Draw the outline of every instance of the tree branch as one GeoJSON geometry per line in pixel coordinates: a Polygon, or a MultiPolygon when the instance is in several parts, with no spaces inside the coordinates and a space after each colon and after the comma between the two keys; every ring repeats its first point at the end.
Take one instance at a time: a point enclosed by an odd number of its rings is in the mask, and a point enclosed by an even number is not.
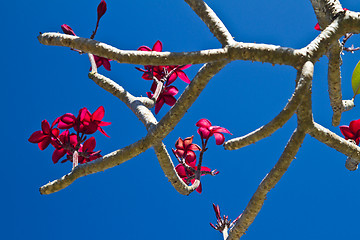
{"type": "Polygon", "coordinates": [[[359,163],[360,161],[360,147],[348,141],[322,126],[320,124],[314,123],[314,125],[309,134],[316,139],[330,147],[338,151],[355,160],[359,163]]]}
{"type": "Polygon", "coordinates": [[[297,79],[297,85],[295,90],[291,98],[287,104],[281,112],[271,121],[267,124],[248,134],[244,136],[232,139],[225,142],[224,146],[226,150],[235,150],[249,145],[269,136],[284,125],[292,116],[295,112],[302,100],[306,92],[307,92],[311,85],[313,73],[313,65],[311,62],[307,62],[304,66],[301,72],[298,70],[297,79]]]}
{"type": "Polygon", "coordinates": [[[144,97],[135,97],[127,91],[122,87],[112,80],[98,73],[91,72],[87,75],[91,79],[98,85],[102,88],[121,100],[131,109],[138,118],[144,124],[147,129],[158,123],[154,116],[148,108],[154,106],[154,101],[148,98],[144,97]]]}
{"type": "Polygon", "coordinates": [[[228,240],[232,240],[239,239],[246,232],[248,228],[252,223],[261,209],[266,198],[267,193],[276,185],[287,170],[299,149],[305,137],[305,132],[298,129],[296,129],[290,139],[286,146],[284,151],[276,164],[269,173],[265,177],[262,181],[254,194],[248,204],[244,211],[232,229],[229,234],[228,240]]]}
{"type": "Polygon", "coordinates": [[[143,152],[150,148],[154,141],[151,137],[146,137],[128,146],[113,152],[91,162],[79,165],[72,170],[71,172],[59,179],[48,183],[40,188],[39,190],[41,194],[50,194],[58,191],[65,188],[71,184],[77,179],[84,176],[102,171],[116,166],[121,164],[143,152]]]}

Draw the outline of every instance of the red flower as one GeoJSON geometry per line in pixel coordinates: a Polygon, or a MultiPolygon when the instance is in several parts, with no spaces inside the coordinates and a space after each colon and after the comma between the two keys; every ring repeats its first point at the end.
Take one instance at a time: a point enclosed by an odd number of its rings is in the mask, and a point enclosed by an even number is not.
{"type": "Polygon", "coordinates": [[[190,80],[187,76],[183,71],[184,70],[190,67],[192,65],[185,65],[183,66],[166,66],[167,72],[169,72],[169,74],[172,70],[173,72],[170,76],[166,84],[167,85],[169,85],[173,83],[177,78],[178,77],[186,83],[190,84],[191,81],[190,80]]]}
{"type": "Polygon", "coordinates": [[[28,140],[29,142],[34,143],[38,143],[40,150],[42,150],[46,149],[51,142],[53,138],[56,138],[59,134],[59,129],[55,128],[53,128],[56,124],[58,121],[58,119],[56,119],[52,124],[51,128],[47,120],[43,120],[41,125],[42,129],[33,133],[28,140]]]}
{"type": "Polygon", "coordinates": [[[217,220],[216,226],[215,224],[210,223],[211,227],[212,227],[216,230],[220,231],[221,233],[224,231],[225,227],[229,230],[233,227],[239,218],[240,218],[241,214],[233,221],[231,223],[231,220],[225,214],[223,218],[221,217],[219,205],[215,205],[213,202],[213,207],[217,220]]]}
{"type": "Polygon", "coordinates": [[[62,26],[61,24],[62,31],[66,34],[76,36],[76,35],[73,30],[69,25],[65,24],[63,24],[62,26]]]}
{"type": "Polygon", "coordinates": [[[200,146],[197,145],[192,143],[193,139],[193,135],[192,137],[185,138],[184,140],[180,138],[177,140],[175,144],[176,150],[173,150],[174,154],[181,159],[185,159],[185,161],[188,165],[189,164],[193,162],[196,161],[196,153],[195,155],[194,151],[199,151],[201,150],[200,146]]]}
{"type": "MultiPolygon", "coordinates": [[[[155,114],[157,114],[165,103],[170,106],[173,106],[176,102],[176,98],[174,97],[178,92],[179,90],[174,86],[168,86],[164,88],[160,94],[155,105],[155,114]]],[[[153,96],[153,95],[154,92],[155,94],[156,86],[156,82],[154,82],[150,90],[153,92],[153,93],[147,92],[147,96],[151,99],[153,96]]]]}
{"type": "MultiPolygon", "coordinates": [[[[175,169],[181,179],[187,184],[189,184],[189,177],[192,185],[195,181],[196,180],[192,177],[196,174],[195,173],[185,168],[182,164],[178,164],[175,169]]],[[[211,172],[211,169],[207,167],[202,166],[200,171],[204,171],[211,172]]],[[[195,161],[194,161],[190,163],[189,166],[196,170],[197,168],[195,161]]],[[[202,186],[200,181],[200,184],[196,190],[199,193],[203,192],[202,191],[202,186]]],[[[202,176],[204,175],[206,174],[202,174],[202,176]]]]}
{"type": "Polygon", "coordinates": [[[75,124],[74,127],[75,131],[86,134],[90,134],[94,133],[98,130],[106,136],[109,137],[101,127],[102,126],[107,126],[111,124],[110,122],[103,122],[102,120],[104,116],[105,112],[104,107],[100,106],[92,115],[86,107],[80,109],[79,114],[76,121],[79,123],[75,124]]]}
{"type": "Polygon", "coordinates": [[[196,124],[197,127],[199,127],[198,132],[202,139],[208,139],[212,136],[214,135],[216,142],[217,145],[221,145],[224,143],[225,139],[224,135],[221,133],[228,133],[232,135],[227,129],[222,127],[216,126],[212,126],[211,122],[209,120],[205,119],[200,119],[196,124]]]}
{"type": "Polygon", "coordinates": [[[104,131],[101,127],[110,125],[111,123],[102,121],[103,117],[104,117],[105,111],[103,106],[100,106],[92,115],[86,107],[82,108],[79,112],[78,117],[76,117],[72,114],[71,113],[67,113],[60,117],[59,120],[58,127],[61,129],[68,129],[73,127],[75,131],[86,134],[90,134],[94,133],[98,130],[106,136],[109,137],[104,131]]]}
{"type": "MultiPolygon", "coordinates": [[[[153,80],[153,76],[154,77],[159,80],[163,79],[164,77],[168,77],[167,81],[166,86],[168,86],[175,81],[178,77],[188,84],[191,82],[187,76],[183,71],[184,70],[190,67],[192,65],[176,66],[177,65],[171,66],[157,66],[147,65],[143,67],[146,69],[136,68],[138,70],[144,72],[142,76],[143,79],[148,80],[153,80]],[[171,74],[168,76],[166,75],[171,74]]],[[[138,48],[138,51],[151,51],[162,52],[163,47],[162,43],[159,39],[153,46],[152,50],[147,46],[142,46],[138,48]]]]}
{"type": "Polygon", "coordinates": [[[105,1],[103,0],[101,0],[101,1],[97,8],[97,18],[99,22],[100,19],[105,13],[107,9],[107,6],[105,1]]]}
{"type": "Polygon", "coordinates": [[[344,136],[346,140],[351,139],[355,141],[357,145],[359,144],[360,136],[360,119],[349,122],[351,123],[348,125],[350,126],[340,126],[340,130],[341,132],[344,136]]]}

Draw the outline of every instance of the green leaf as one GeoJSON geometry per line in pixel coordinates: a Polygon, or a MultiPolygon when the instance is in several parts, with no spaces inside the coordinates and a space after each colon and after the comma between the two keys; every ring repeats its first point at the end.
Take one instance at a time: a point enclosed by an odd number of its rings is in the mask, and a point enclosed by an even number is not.
{"type": "Polygon", "coordinates": [[[352,77],[352,88],[354,92],[354,97],[359,94],[360,94],[360,61],[359,61],[356,66],[353,72],[352,77]]]}

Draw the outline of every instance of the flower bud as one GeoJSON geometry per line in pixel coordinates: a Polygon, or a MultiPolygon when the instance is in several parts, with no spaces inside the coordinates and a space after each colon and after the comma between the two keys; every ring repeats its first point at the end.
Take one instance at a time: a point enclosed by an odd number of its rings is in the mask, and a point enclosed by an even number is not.
{"type": "Polygon", "coordinates": [[[72,35],[76,36],[76,35],[72,29],[71,27],[66,24],[62,24],[64,25],[61,25],[62,30],[65,34],[72,35]]]}
{"type": "Polygon", "coordinates": [[[100,19],[105,13],[107,9],[107,6],[105,1],[103,0],[101,0],[101,1],[97,8],[98,20],[99,21],[100,19]]]}

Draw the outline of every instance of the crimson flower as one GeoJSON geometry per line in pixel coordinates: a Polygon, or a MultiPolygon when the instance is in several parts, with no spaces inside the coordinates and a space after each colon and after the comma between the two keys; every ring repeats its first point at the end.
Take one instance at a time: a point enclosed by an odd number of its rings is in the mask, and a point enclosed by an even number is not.
{"type": "MultiPolygon", "coordinates": [[[[178,92],[179,90],[174,86],[168,86],[163,89],[158,98],[156,103],[155,104],[155,114],[157,114],[165,103],[170,106],[173,106],[176,102],[176,98],[174,97],[178,92]]],[[[151,89],[150,89],[153,93],[147,92],[147,96],[151,99],[153,96],[153,94],[155,92],[157,84],[155,81],[152,85],[151,89]]]]}
{"type": "Polygon", "coordinates": [[[359,145],[360,135],[360,119],[349,122],[351,123],[348,125],[350,126],[340,126],[340,130],[341,132],[344,136],[346,140],[351,139],[355,141],[357,145],[359,145]]]}
{"type": "Polygon", "coordinates": [[[65,114],[59,118],[58,128],[63,129],[68,129],[73,127],[75,131],[86,134],[90,134],[94,133],[98,130],[106,136],[109,137],[106,133],[101,127],[103,126],[107,126],[111,124],[110,122],[103,122],[102,120],[104,116],[105,112],[104,108],[105,107],[101,106],[92,114],[90,112],[86,107],[82,108],[79,112],[78,117],[75,117],[73,114],[69,113],[65,114]]]}
{"type": "MultiPolygon", "coordinates": [[[[157,66],[147,65],[143,67],[146,69],[136,68],[138,70],[144,72],[142,76],[143,79],[148,80],[152,80],[155,78],[154,77],[159,80],[164,79],[162,78],[167,77],[167,81],[166,86],[168,86],[175,81],[178,77],[185,82],[189,84],[191,82],[187,76],[183,71],[184,70],[190,67],[192,65],[176,66],[178,65],[170,66],[157,66]]],[[[162,52],[163,45],[161,41],[159,39],[153,46],[152,50],[147,46],[142,46],[138,48],[138,51],[151,51],[162,52]]]]}
{"type": "Polygon", "coordinates": [[[196,153],[195,155],[194,151],[200,151],[201,149],[199,145],[195,144],[192,143],[193,139],[194,136],[186,138],[184,140],[180,138],[177,140],[175,144],[176,150],[173,149],[174,154],[181,159],[185,159],[185,161],[188,165],[196,160],[196,153]]]}
{"type": "MultiPolygon", "coordinates": [[[[176,171],[181,179],[187,184],[189,184],[190,181],[192,185],[195,181],[195,179],[194,177],[195,173],[192,171],[187,169],[182,165],[184,164],[178,164],[175,168],[176,171]]],[[[197,170],[197,166],[195,166],[196,162],[194,161],[190,163],[188,165],[196,171],[197,170]]],[[[201,171],[211,172],[211,169],[207,167],[202,166],[201,169],[201,171]]],[[[203,192],[202,191],[202,186],[200,181],[200,184],[196,190],[199,193],[203,192]]],[[[202,174],[202,176],[204,175],[206,174],[202,174]]]]}
{"type": "Polygon", "coordinates": [[[190,67],[192,65],[186,65],[182,66],[166,66],[167,72],[169,72],[173,71],[173,72],[170,76],[166,84],[167,85],[169,85],[174,82],[177,78],[178,77],[186,83],[190,84],[191,81],[190,80],[187,76],[183,71],[184,70],[190,67]]]}
{"type": "Polygon", "coordinates": [[[47,148],[50,143],[51,143],[53,138],[56,138],[59,134],[59,129],[55,128],[53,128],[56,124],[58,121],[58,119],[57,119],[52,123],[51,127],[47,120],[43,120],[41,124],[41,126],[42,130],[37,131],[32,134],[28,140],[29,142],[34,143],[38,143],[40,150],[43,150],[47,148]]]}
{"type": "Polygon", "coordinates": [[[205,119],[200,119],[196,124],[197,127],[199,127],[198,131],[197,131],[201,137],[201,138],[206,140],[210,138],[210,137],[214,135],[216,142],[217,145],[221,145],[224,143],[225,139],[224,135],[221,133],[227,133],[233,135],[227,129],[222,127],[216,126],[212,126],[211,122],[209,120],[205,119]]]}

